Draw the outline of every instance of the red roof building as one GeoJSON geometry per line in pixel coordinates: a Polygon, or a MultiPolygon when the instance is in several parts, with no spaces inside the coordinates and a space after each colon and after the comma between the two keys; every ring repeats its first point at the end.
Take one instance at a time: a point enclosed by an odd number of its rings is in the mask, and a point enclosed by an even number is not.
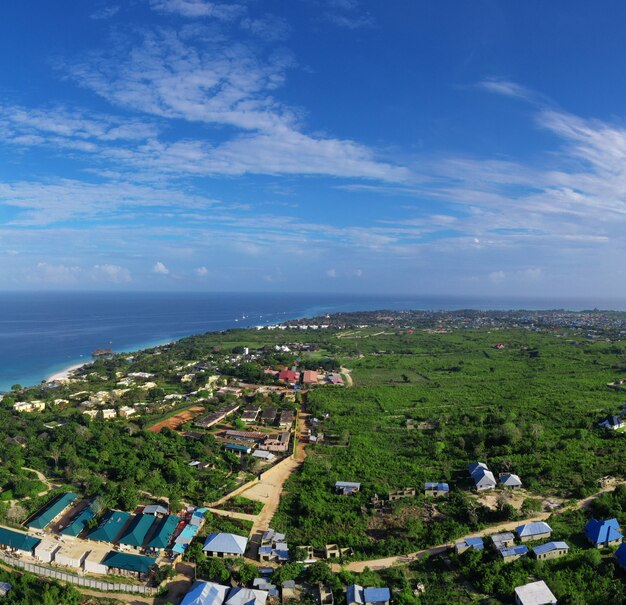
{"type": "Polygon", "coordinates": [[[279,380],[290,383],[297,383],[300,377],[300,373],[293,370],[284,369],[279,374],[279,380]]]}

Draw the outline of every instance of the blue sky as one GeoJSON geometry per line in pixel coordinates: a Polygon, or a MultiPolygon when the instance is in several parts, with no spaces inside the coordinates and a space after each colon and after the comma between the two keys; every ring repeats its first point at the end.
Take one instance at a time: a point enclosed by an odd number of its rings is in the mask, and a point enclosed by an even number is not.
{"type": "Polygon", "coordinates": [[[626,7],[623,2],[447,0],[282,0],[238,0],[226,3],[195,0],[66,1],[5,0],[0,25],[0,281],[5,289],[93,289],[338,292],[537,296],[626,296],[624,260],[626,216],[626,80],[624,76],[626,7]]]}

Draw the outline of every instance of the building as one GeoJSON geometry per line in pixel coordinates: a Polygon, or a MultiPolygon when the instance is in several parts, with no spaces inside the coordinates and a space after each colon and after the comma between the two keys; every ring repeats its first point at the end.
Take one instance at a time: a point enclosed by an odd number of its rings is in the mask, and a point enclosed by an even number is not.
{"type": "Polygon", "coordinates": [[[401,490],[396,490],[389,493],[389,501],[393,501],[405,498],[415,497],[416,493],[416,489],[407,487],[401,490]]]}
{"type": "Polygon", "coordinates": [[[346,590],[346,605],[364,605],[364,589],[362,586],[354,584],[355,585],[349,585],[346,590]]]}
{"type": "Polygon", "coordinates": [[[145,548],[148,550],[159,552],[167,548],[173,535],[177,528],[181,520],[177,515],[166,515],[156,521],[152,527],[151,532],[147,536],[144,543],[145,548]]]}
{"type": "Polygon", "coordinates": [[[265,605],[269,594],[265,591],[246,588],[232,588],[229,592],[227,598],[224,603],[224,605],[265,605]]]}
{"type": "Polygon", "coordinates": [[[113,543],[118,536],[132,517],[129,513],[121,511],[115,511],[111,510],[104,515],[99,525],[87,534],[87,539],[100,542],[113,543]]]}
{"type": "Polygon", "coordinates": [[[516,546],[513,546],[506,548],[499,549],[499,553],[502,558],[504,562],[510,562],[518,559],[523,556],[527,555],[529,551],[528,547],[524,545],[520,545],[516,546]]]}
{"type": "Polygon", "coordinates": [[[318,598],[317,602],[321,605],[334,605],[334,597],[332,592],[329,587],[325,584],[319,583],[318,586],[318,598]]]}
{"type": "Polygon", "coordinates": [[[230,587],[220,585],[212,582],[196,581],[184,598],[180,605],[223,605],[230,587]]]}
{"type": "Polygon", "coordinates": [[[213,533],[208,535],[203,548],[208,556],[217,557],[234,557],[243,556],[247,547],[248,539],[242,536],[228,533],[213,533]]]}
{"type": "Polygon", "coordinates": [[[449,497],[449,485],[446,483],[425,483],[424,492],[425,496],[434,497],[449,497]]]}
{"type": "Polygon", "coordinates": [[[139,514],[134,516],[130,522],[123,531],[117,540],[119,544],[133,548],[137,550],[141,548],[148,533],[158,518],[152,515],[139,514]]]}
{"type": "Polygon", "coordinates": [[[50,504],[49,504],[39,513],[26,523],[26,526],[30,529],[44,529],[54,521],[59,518],[64,511],[78,498],[77,494],[70,492],[61,495],[50,504]]]}
{"type": "Polygon", "coordinates": [[[169,511],[166,507],[156,504],[152,504],[150,505],[146,505],[143,509],[143,514],[153,515],[161,517],[167,515],[169,511]]]}
{"type": "Polygon", "coordinates": [[[108,573],[117,575],[121,575],[133,577],[140,579],[145,579],[151,572],[156,562],[156,558],[112,551],[105,556],[102,562],[108,569],[108,573]]]}
{"type": "Polygon", "coordinates": [[[60,529],[60,533],[64,536],[69,537],[77,537],[80,533],[86,529],[89,523],[97,514],[97,507],[93,503],[84,509],[72,520],[70,524],[60,529]]]}
{"type": "Polygon", "coordinates": [[[360,491],[361,485],[360,483],[352,482],[337,481],[335,485],[335,489],[336,493],[343,495],[351,495],[360,491]]]}
{"type": "Polygon", "coordinates": [[[532,549],[534,556],[539,560],[557,558],[568,554],[569,550],[569,546],[566,542],[560,541],[557,542],[553,541],[536,546],[532,549]]]}
{"type": "Polygon", "coordinates": [[[531,522],[517,527],[516,532],[522,542],[549,538],[551,536],[552,530],[550,526],[546,522],[541,521],[537,522],[531,522]]]}
{"type": "Polygon", "coordinates": [[[300,378],[300,373],[293,370],[286,369],[279,372],[278,379],[283,382],[286,382],[292,384],[299,382],[300,378]]]}
{"type": "Polygon", "coordinates": [[[389,605],[390,599],[390,590],[387,588],[364,588],[364,601],[365,605],[389,605]]]}
{"type": "Polygon", "coordinates": [[[54,561],[54,557],[60,546],[57,542],[50,539],[43,539],[34,549],[34,557],[40,561],[46,563],[50,563],[54,561]]]}
{"type": "Polygon", "coordinates": [[[289,429],[292,427],[295,421],[295,412],[292,410],[283,410],[280,415],[279,422],[279,428],[289,429]]]}
{"type": "Polygon", "coordinates": [[[522,486],[522,482],[519,476],[511,473],[507,473],[505,474],[501,474],[499,478],[501,486],[506,488],[515,489],[520,489],[522,486]]]}
{"type": "Polygon", "coordinates": [[[484,542],[482,538],[478,537],[472,538],[467,538],[455,544],[455,553],[460,554],[468,550],[484,550],[484,542]]]}
{"type": "Polygon", "coordinates": [[[621,543],[623,537],[617,519],[612,519],[600,521],[592,518],[586,525],[584,529],[587,540],[594,546],[598,548],[613,546],[621,543]]]}
{"type": "Polygon", "coordinates": [[[35,548],[41,541],[41,540],[20,532],[15,531],[0,527],[0,548],[7,550],[13,553],[20,553],[32,556],[35,548]]]}
{"type": "Polygon", "coordinates": [[[203,428],[209,428],[222,421],[232,414],[238,411],[241,406],[238,404],[230,404],[219,409],[214,412],[195,421],[194,422],[195,425],[203,428]]]}
{"type": "Polygon", "coordinates": [[[259,445],[259,449],[274,452],[284,452],[288,451],[291,435],[290,431],[287,430],[277,434],[267,436],[263,442],[259,445]]]}
{"type": "Polygon", "coordinates": [[[515,537],[513,533],[509,532],[502,532],[504,533],[493,534],[491,537],[493,547],[497,550],[510,547],[514,545],[515,537]]]}
{"type": "Polygon", "coordinates": [[[0,597],[4,597],[12,590],[12,586],[10,583],[6,582],[0,582],[0,597]]]}
{"type": "Polygon", "coordinates": [[[598,427],[614,430],[622,429],[624,426],[624,422],[622,418],[612,415],[611,415],[597,425],[600,426],[598,427]]]}
{"type": "Polygon", "coordinates": [[[256,406],[247,406],[242,413],[241,418],[242,421],[249,424],[255,424],[261,412],[261,408],[256,406]]]}
{"type": "Polygon", "coordinates": [[[100,551],[94,550],[89,552],[83,561],[83,570],[87,573],[92,573],[102,575],[106,575],[108,572],[108,567],[102,562],[108,553],[103,553],[100,551]]]}
{"type": "Polygon", "coordinates": [[[281,590],[281,596],[283,602],[290,600],[294,600],[298,601],[300,598],[300,591],[294,580],[287,580],[282,583],[281,590]]]}
{"type": "Polygon", "coordinates": [[[488,468],[486,464],[481,462],[469,464],[468,469],[471,477],[475,483],[475,487],[477,491],[483,491],[496,488],[497,483],[493,474],[488,468]]]}
{"type": "Polygon", "coordinates": [[[261,416],[261,423],[265,425],[271,425],[275,422],[277,414],[277,408],[269,408],[262,411],[261,416]]]}
{"type": "Polygon", "coordinates": [[[308,385],[317,384],[319,380],[317,371],[311,370],[304,371],[302,380],[303,384],[308,385]]]}
{"type": "Polygon", "coordinates": [[[74,569],[79,569],[83,567],[83,562],[89,553],[86,543],[70,541],[63,544],[55,554],[54,561],[56,565],[62,566],[74,569]]]}
{"type": "Polygon", "coordinates": [[[544,581],[538,581],[515,588],[515,601],[516,605],[553,605],[557,604],[557,600],[544,581]]]}
{"type": "Polygon", "coordinates": [[[276,457],[275,454],[265,450],[254,450],[251,455],[255,458],[269,462],[273,461],[276,457]]]}

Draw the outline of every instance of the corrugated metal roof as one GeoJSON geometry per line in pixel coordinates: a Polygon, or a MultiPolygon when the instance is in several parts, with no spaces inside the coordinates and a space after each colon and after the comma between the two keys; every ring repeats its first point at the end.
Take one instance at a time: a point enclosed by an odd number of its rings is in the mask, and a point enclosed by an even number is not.
{"type": "Polygon", "coordinates": [[[346,592],[346,600],[348,605],[352,605],[355,604],[360,605],[364,603],[363,596],[364,590],[362,586],[354,584],[347,587],[346,592]]]}
{"type": "Polygon", "coordinates": [[[449,485],[446,483],[437,483],[431,482],[433,483],[425,483],[425,489],[435,490],[442,491],[449,491],[449,485]]]}
{"type": "Polygon", "coordinates": [[[626,543],[622,543],[617,550],[615,554],[616,560],[617,558],[618,563],[622,568],[626,569],[626,543]]]}
{"type": "Polygon", "coordinates": [[[507,548],[503,548],[499,550],[500,553],[503,558],[510,556],[523,555],[528,553],[529,551],[528,547],[524,545],[518,545],[520,546],[515,546],[507,548]]]}
{"type": "Polygon", "coordinates": [[[59,531],[63,535],[75,537],[79,535],[87,526],[89,522],[96,516],[96,512],[91,505],[85,509],[77,516],[74,519],[71,524],[59,531]]]}
{"type": "Polygon", "coordinates": [[[140,573],[148,573],[152,568],[156,562],[156,558],[125,553],[115,552],[109,552],[104,558],[102,563],[108,567],[120,569],[140,573]]]}
{"type": "Polygon", "coordinates": [[[225,602],[226,605],[264,605],[268,597],[268,593],[264,591],[256,590],[245,588],[233,588],[230,592],[225,602]]]}
{"type": "Polygon", "coordinates": [[[516,531],[520,537],[525,537],[547,533],[551,533],[552,529],[547,523],[542,521],[532,522],[517,527],[516,531]]]}
{"type": "Polygon", "coordinates": [[[151,515],[138,514],[134,516],[130,523],[118,540],[120,544],[138,547],[142,546],[146,536],[157,519],[151,515]]]}
{"type": "Polygon", "coordinates": [[[11,548],[28,552],[32,551],[42,540],[35,538],[25,534],[0,527],[0,544],[11,548]]]}
{"type": "Polygon", "coordinates": [[[100,541],[112,543],[131,517],[129,513],[121,511],[108,511],[103,518],[98,527],[91,531],[87,536],[88,539],[96,541],[100,541]]]}
{"type": "Polygon", "coordinates": [[[547,543],[536,546],[533,549],[533,553],[537,555],[542,554],[556,550],[568,550],[569,548],[568,543],[561,541],[552,541],[547,543]]]}
{"type": "Polygon", "coordinates": [[[72,502],[78,498],[77,493],[69,492],[60,496],[50,504],[39,514],[26,524],[30,529],[44,529],[48,524],[62,513],[72,502]]]}
{"type": "Polygon", "coordinates": [[[244,555],[248,541],[246,537],[228,533],[214,533],[208,535],[202,550],[211,552],[215,552],[227,554],[244,555]]]}
{"type": "Polygon", "coordinates": [[[146,544],[146,547],[151,548],[163,549],[167,547],[172,536],[180,521],[180,517],[173,515],[169,515],[159,520],[153,527],[152,535],[149,538],[146,544]]]}
{"type": "Polygon", "coordinates": [[[375,603],[386,602],[390,600],[390,592],[388,588],[365,588],[364,593],[364,597],[365,603],[375,603]]]}
{"type": "Polygon", "coordinates": [[[616,518],[601,521],[594,519],[590,520],[585,527],[585,533],[589,540],[595,544],[601,544],[614,541],[622,538],[619,523],[616,518]]]}
{"type": "Polygon", "coordinates": [[[192,586],[190,590],[185,596],[181,605],[222,605],[228,592],[229,588],[212,582],[196,581],[192,586]]]}

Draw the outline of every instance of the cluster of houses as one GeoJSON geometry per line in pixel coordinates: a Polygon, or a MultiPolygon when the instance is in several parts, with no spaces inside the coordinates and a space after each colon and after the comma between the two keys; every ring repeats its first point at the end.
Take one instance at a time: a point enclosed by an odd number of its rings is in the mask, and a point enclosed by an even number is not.
{"type": "Polygon", "coordinates": [[[204,513],[208,509],[189,507],[180,515],[169,514],[167,509],[160,505],[146,505],[135,514],[108,509],[95,524],[100,510],[94,503],[83,502],[76,506],[77,494],[69,492],[57,497],[42,510],[27,520],[25,525],[29,533],[0,528],[0,548],[18,556],[28,556],[40,562],[95,574],[114,574],[144,579],[148,578],[160,559],[171,562],[184,553],[190,543],[205,521],[204,513]]]}
{"type": "Polygon", "coordinates": [[[213,582],[196,581],[182,600],[181,605],[265,605],[268,598],[268,591],[241,587],[233,587],[221,585],[213,582]]]}
{"type": "Polygon", "coordinates": [[[309,386],[320,385],[324,384],[329,385],[338,385],[340,386],[344,384],[343,378],[339,372],[325,372],[314,370],[305,370],[301,372],[294,367],[281,370],[274,370],[270,368],[265,369],[264,373],[275,377],[281,382],[294,386],[300,385],[309,386]]]}
{"type": "Polygon", "coordinates": [[[598,423],[598,427],[613,430],[622,430],[626,425],[626,404],[623,404],[622,409],[619,416],[615,415],[609,415],[603,420],[598,423]]]}
{"type": "Polygon", "coordinates": [[[480,492],[488,490],[495,489],[499,483],[501,487],[512,489],[518,489],[522,487],[522,481],[518,475],[511,473],[501,473],[497,482],[493,473],[484,462],[476,462],[468,465],[468,470],[471,478],[474,482],[476,490],[480,492]]]}

